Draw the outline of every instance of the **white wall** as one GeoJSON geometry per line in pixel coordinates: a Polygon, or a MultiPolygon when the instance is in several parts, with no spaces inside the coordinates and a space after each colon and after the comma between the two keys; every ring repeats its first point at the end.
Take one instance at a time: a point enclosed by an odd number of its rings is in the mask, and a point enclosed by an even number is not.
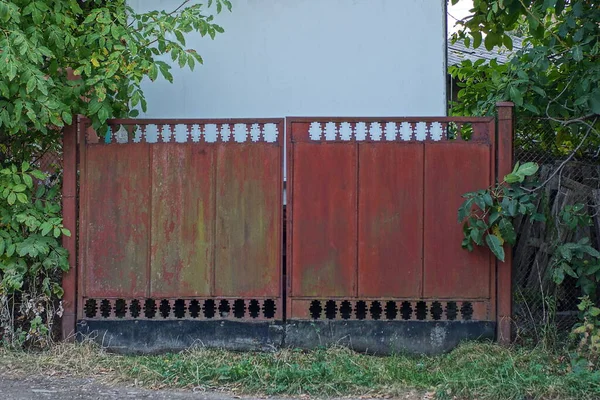
{"type": "MultiPolygon", "coordinates": [[[[193,72],[173,67],[174,85],[163,80],[143,85],[148,101],[147,117],[188,118],[276,117],[293,116],[442,116],[446,113],[445,58],[445,0],[232,0],[233,10],[216,16],[216,21],[226,30],[213,41],[196,34],[187,36],[188,46],[197,49],[206,62],[193,72]]],[[[138,11],[157,9],[174,10],[183,0],[129,0],[130,4],[138,11]]]]}

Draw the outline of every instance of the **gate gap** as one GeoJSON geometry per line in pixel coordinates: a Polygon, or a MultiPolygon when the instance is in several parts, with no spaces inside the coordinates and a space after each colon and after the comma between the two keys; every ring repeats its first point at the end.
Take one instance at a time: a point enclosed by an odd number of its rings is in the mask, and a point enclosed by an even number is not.
{"type": "Polygon", "coordinates": [[[426,302],[422,301],[418,301],[416,307],[416,316],[418,320],[425,320],[427,316],[427,306],[426,302]]]}
{"type": "Polygon", "coordinates": [[[329,300],[326,302],[325,309],[325,314],[326,318],[331,320],[336,318],[337,312],[337,306],[335,301],[333,300],[329,300]]]}
{"type": "Polygon", "coordinates": [[[432,303],[430,311],[431,315],[434,320],[440,320],[442,317],[443,313],[443,309],[441,303],[437,301],[436,301],[432,303]]]}
{"type": "Polygon", "coordinates": [[[181,299],[177,299],[174,303],[174,316],[179,319],[184,318],[185,316],[186,307],[185,304],[185,300],[181,299]]]}
{"type": "Polygon", "coordinates": [[[463,302],[460,310],[461,314],[463,320],[470,320],[472,319],[473,311],[473,307],[471,302],[463,302]]]}
{"type": "Polygon", "coordinates": [[[126,316],[127,308],[126,301],[123,299],[117,299],[115,303],[115,316],[118,318],[123,318],[126,316]]]}
{"type": "Polygon", "coordinates": [[[382,304],[378,301],[373,301],[371,304],[370,310],[371,318],[374,320],[379,320],[381,317],[383,311],[381,305],[382,304]]]}
{"type": "Polygon", "coordinates": [[[228,300],[223,299],[223,300],[220,301],[218,309],[219,313],[219,314],[222,318],[226,318],[228,317],[231,310],[231,308],[228,300]]]}
{"type": "Polygon", "coordinates": [[[413,310],[411,303],[407,301],[403,301],[401,305],[400,312],[401,316],[403,320],[409,320],[412,318],[413,310]]]}
{"type": "Polygon", "coordinates": [[[346,300],[344,300],[341,304],[340,308],[340,312],[341,318],[346,320],[351,318],[352,312],[352,307],[350,302],[346,300]]]}
{"type": "Polygon", "coordinates": [[[133,300],[132,300],[129,306],[129,310],[131,317],[136,318],[140,317],[141,309],[140,301],[136,299],[135,299],[133,300]]]}
{"type": "Polygon", "coordinates": [[[98,309],[98,307],[97,303],[95,299],[87,299],[85,303],[84,310],[85,314],[87,318],[92,318],[96,317],[98,309]]]}
{"type": "Polygon", "coordinates": [[[388,301],[386,304],[385,311],[385,315],[388,320],[395,320],[398,314],[398,309],[395,301],[388,301]]]}
{"type": "Polygon", "coordinates": [[[204,317],[209,319],[214,317],[216,313],[216,305],[215,301],[211,299],[208,299],[204,301],[203,309],[204,315],[204,317]]]}
{"type": "Polygon", "coordinates": [[[252,300],[251,300],[249,305],[248,307],[248,311],[251,318],[258,318],[260,314],[260,305],[258,300],[254,299],[252,300]]]}
{"type": "Polygon", "coordinates": [[[265,318],[270,319],[271,319],[275,317],[276,306],[275,301],[271,299],[268,299],[264,301],[263,308],[263,314],[265,318]]]}
{"type": "Polygon", "coordinates": [[[101,301],[100,308],[101,317],[106,318],[110,317],[111,309],[111,305],[109,300],[107,299],[105,299],[101,301]]]}
{"type": "Polygon", "coordinates": [[[458,310],[457,303],[453,301],[451,301],[446,303],[446,318],[449,320],[456,320],[458,315],[458,310]]]}
{"type": "Polygon", "coordinates": [[[233,314],[235,318],[242,318],[245,316],[246,306],[245,308],[245,303],[243,299],[238,299],[234,301],[233,306],[233,314]]]}
{"type": "Polygon", "coordinates": [[[191,318],[198,318],[200,315],[201,309],[200,302],[197,300],[192,300],[189,305],[188,308],[189,313],[191,318]]]}
{"type": "Polygon", "coordinates": [[[322,309],[321,302],[317,300],[313,300],[310,305],[309,310],[310,314],[313,319],[318,319],[321,317],[322,309]]]}
{"type": "Polygon", "coordinates": [[[160,313],[163,318],[168,318],[170,314],[171,310],[171,306],[169,302],[169,300],[164,299],[160,302],[160,306],[159,309],[160,313]]]}
{"type": "Polygon", "coordinates": [[[157,309],[155,300],[151,299],[146,299],[144,307],[144,313],[146,318],[151,319],[155,317],[157,309]]]}
{"type": "Polygon", "coordinates": [[[359,320],[364,320],[367,316],[367,306],[366,302],[361,300],[357,302],[355,308],[356,318],[359,320]]]}

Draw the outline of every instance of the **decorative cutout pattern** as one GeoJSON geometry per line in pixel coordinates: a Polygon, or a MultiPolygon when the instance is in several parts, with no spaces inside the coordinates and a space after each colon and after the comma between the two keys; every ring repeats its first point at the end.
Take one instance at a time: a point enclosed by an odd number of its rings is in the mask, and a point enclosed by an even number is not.
{"type": "Polygon", "coordinates": [[[384,141],[388,142],[423,141],[429,140],[434,141],[451,140],[459,138],[466,140],[471,139],[473,130],[470,123],[441,122],[437,121],[432,122],[416,121],[412,122],[406,121],[401,122],[383,121],[381,122],[343,122],[339,123],[331,122],[314,122],[310,123],[308,134],[311,141],[368,141],[384,141]]]}
{"type": "MultiPolygon", "coordinates": [[[[164,124],[135,124],[135,120],[131,120],[131,124],[123,124],[109,125],[102,142],[106,144],[149,143],[213,143],[220,142],[251,143],[262,142],[273,143],[277,141],[281,133],[277,124],[273,123],[254,123],[216,124],[212,123],[200,124],[169,124],[167,119],[164,124]]],[[[89,127],[87,134],[87,142],[93,144],[99,142],[98,135],[89,127]]],[[[337,129],[334,123],[333,129],[334,135],[337,129]]],[[[314,128],[321,132],[321,128],[314,128]]]]}
{"type": "Polygon", "coordinates": [[[435,301],[431,302],[421,301],[396,301],[392,300],[386,301],[381,300],[367,301],[360,300],[354,302],[347,300],[312,300],[309,307],[309,314],[311,318],[317,320],[324,319],[329,320],[342,319],[346,320],[350,319],[363,320],[367,319],[376,320],[472,320],[474,311],[473,304],[467,301],[458,303],[453,301],[445,302],[435,301]]]}
{"type": "MultiPolygon", "coordinates": [[[[84,318],[89,319],[152,319],[156,320],[167,319],[231,319],[235,320],[244,319],[248,320],[259,319],[275,319],[277,312],[277,304],[275,300],[271,299],[260,300],[256,299],[247,300],[243,299],[93,299],[85,299],[83,310],[84,318]]],[[[321,313],[320,309],[317,314],[321,313]]]]}

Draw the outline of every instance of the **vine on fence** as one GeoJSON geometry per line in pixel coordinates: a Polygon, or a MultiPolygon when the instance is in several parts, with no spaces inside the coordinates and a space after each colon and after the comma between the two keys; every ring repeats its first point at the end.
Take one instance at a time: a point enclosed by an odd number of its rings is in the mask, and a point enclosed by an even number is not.
{"type": "Polygon", "coordinates": [[[61,307],[58,300],[64,294],[60,284],[61,272],[68,270],[68,253],[61,245],[60,238],[63,234],[70,237],[70,233],[62,224],[61,210],[58,184],[48,185],[44,180],[48,177],[42,171],[33,168],[27,161],[19,167],[13,163],[0,170],[0,340],[6,345],[16,346],[29,345],[45,345],[51,340],[52,328],[56,316],[61,316],[61,307]]]}

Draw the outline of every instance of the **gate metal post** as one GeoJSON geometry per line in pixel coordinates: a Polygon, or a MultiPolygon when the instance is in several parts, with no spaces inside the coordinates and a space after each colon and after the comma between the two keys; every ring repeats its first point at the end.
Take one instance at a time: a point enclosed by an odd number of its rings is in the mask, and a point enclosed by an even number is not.
{"type": "Polygon", "coordinates": [[[63,224],[71,233],[70,237],[63,235],[62,240],[62,244],[69,254],[68,258],[69,270],[62,275],[62,286],[64,290],[63,301],[63,312],[61,330],[63,340],[72,339],[75,330],[76,318],[76,291],[77,273],[76,268],[77,206],[76,202],[77,184],[77,133],[78,121],[77,116],[74,116],[72,125],[65,125],[63,132],[63,167],[62,200],[63,224]]]}
{"type": "MultiPolygon", "coordinates": [[[[505,253],[505,263],[496,261],[497,269],[497,338],[499,343],[505,345],[511,342],[512,295],[512,250],[506,244],[505,253]]],[[[497,178],[500,182],[505,175],[509,174],[512,170],[513,164],[513,146],[514,124],[514,104],[511,102],[500,102],[496,104],[497,110],[497,121],[498,126],[497,133],[497,178]]]]}

